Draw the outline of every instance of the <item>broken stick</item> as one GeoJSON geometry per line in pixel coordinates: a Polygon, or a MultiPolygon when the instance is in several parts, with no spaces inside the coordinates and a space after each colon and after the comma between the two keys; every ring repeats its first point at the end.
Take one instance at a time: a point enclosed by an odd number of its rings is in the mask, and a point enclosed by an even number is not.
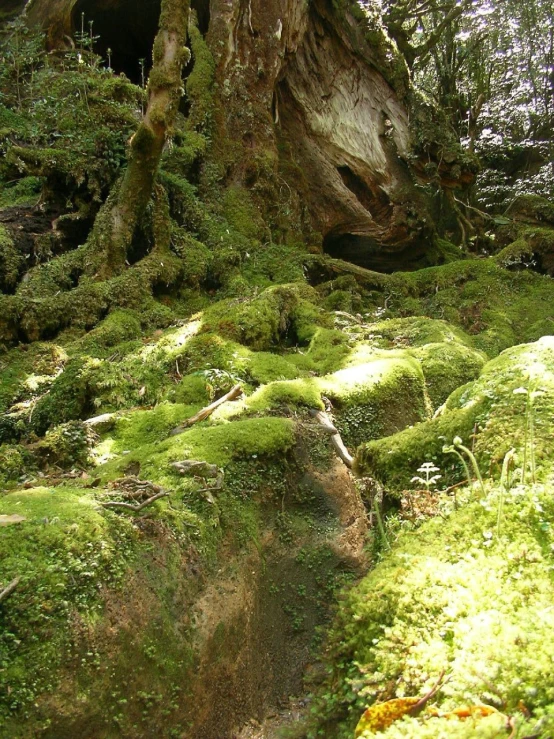
{"type": "Polygon", "coordinates": [[[219,406],[228,401],[237,399],[242,393],[242,388],[238,383],[230,391],[208,406],[203,408],[195,415],[188,419],[181,425],[173,429],[170,434],[172,436],[180,433],[194,424],[204,420],[210,416],[219,406]]]}
{"type": "Polygon", "coordinates": [[[325,412],[314,409],[310,409],[310,413],[319,424],[323,427],[325,431],[331,435],[331,442],[333,445],[337,454],[347,467],[351,469],[353,465],[353,459],[343,441],[338,431],[325,412]]]}
{"type": "Polygon", "coordinates": [[[20,577],[17,577],[8,584],[0,593],[0,604],[4,600],[8,598],[14,591],[18,585],[20,581],[20,577]]]}

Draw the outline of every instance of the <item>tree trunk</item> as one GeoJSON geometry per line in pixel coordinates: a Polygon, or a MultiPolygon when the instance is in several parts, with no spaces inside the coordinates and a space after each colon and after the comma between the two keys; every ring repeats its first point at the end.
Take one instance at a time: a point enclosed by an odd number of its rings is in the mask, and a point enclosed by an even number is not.
{"type": "MultiPolygon", "coordinates": [[[[339,10],[328,0],[193,0],[192,7],[202,16],[204,37],[215,61],[215,80],[218,92],[214,100],[210,148],[204,162],[201,191],[206,199],[214,198],[214,171],[218,188],[246,187],[261,212],[272,238],[321,243],[326,252],[365,267],[387,271],[416,262],[432,244],[434,232],[428,197],[419,186],[427,182],[424,166],[413,168],[413,138],[406,101],[410,83],[406,64],[381,31],[371,30],[347,8],[339,10]]],[[[118,194],[113,199],[104,242],[109,242],[108,259],[99,274],[121,270],[132,232],[148,200],[169,120],[160,110],[174,111],[182,57],[177,53],[185,29],[174,26],[173,35],[160,40],[168,57],[158,55],[151,77],[149,111],[133,140],[131,160],[118,194]],[[156,81],[155,66],[166,66],[172,71],[169,89],[156,81]]],[[[62,43],[74,30],[80,10],[110,12],[131,7],[128,0],[31,0],[28,16],[47,28],[51,44],[62,43]]],[[[441,174],[452,187],[461,177],[454,156],[449,159],[438,145],[435,154],[441,174]]],[[[141,14],[141,0],[128,19],[141,14]]],[[[127,29],[118,27],[118,40],[124,38],[127,29]]]]}
{"type": "MultiPolygon", "coordinates": [[[[86,267],[99,279],[105,279],[121,272],[125,265],[127,253],[136,229],[153,194],[155,179],[168,131],[173,125],[183,91],[182,82],[182,68],[190,59],[190,51],[185,47],[190,10],[190,0],[162,0],[158,32],[154,41],[152,56],[153,65],[149,77],[147,92],[147,107],[143,118],[129,144],[128,164],[125,172],[98,216],[89,240],[92,246],[92,258],[86,267]]],[[[75,0],[64,2],[53,0],[53,2],[33,2],[29,7],[29,16],[48,24],[51,43],[69,38],[72,31],[71,11],[75,9],[75,0]]]]}

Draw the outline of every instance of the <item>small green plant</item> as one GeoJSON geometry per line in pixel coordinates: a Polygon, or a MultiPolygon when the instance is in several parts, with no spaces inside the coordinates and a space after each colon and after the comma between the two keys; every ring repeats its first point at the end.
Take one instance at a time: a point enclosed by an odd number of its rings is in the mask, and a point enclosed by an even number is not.
{"type": "Polygon", "coordinates": [[[443,448],[443,453],[453,453],[459,458],[463,466],[469,484],[472,484],[473,479],[468,466],[461,452],[463,452],[469,458],[476,478],[478,480],[482,495],[485,494],[483,479],[474,454],[469,448],[463,445],[461,437],[454,437],[452,446],[445,445],[443,448]]]}
{"type": "Polygon", "coordinates": [[[379,532],[382,543],[384,549],[389,550],[391,548],[386,534],[377,496],[375,496],[373,500],[373,508],[375,515],[377,523],[377,527],[379,532]]]}
{"type": "Polygon", "coordinates": [[[431,462],[426,462],[420,466],[417,471],[420,475],[412,477],[410,482],[416,482],[424,486],[427,491],[430,491],[431,487],[435,486],[438,481],[442,476],[439,474],[432,474],[440,471],[440,469],[431,462]]]}
{"type": "Polygon", "coordinates": [[[514,460],[515,456],[515,449],[512,449],[507,452],[504,458],[502,468],[497,517],[497,537],[500,537],[503,510],[504,500],[511,487],[511,482],[510,467],[514,460]]]}

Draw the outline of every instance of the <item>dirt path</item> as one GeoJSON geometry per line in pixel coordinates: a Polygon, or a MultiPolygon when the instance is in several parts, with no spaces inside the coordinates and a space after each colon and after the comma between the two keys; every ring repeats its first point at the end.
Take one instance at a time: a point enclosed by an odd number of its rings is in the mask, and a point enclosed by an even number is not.
{"type": "Polygon", "coordinates": [[[281,739],[285,730],[290,729],[301,721],[307,709],[308,703],[302,699],[294,699],[287,708],[282,709],[277,712],[270,714],[261,724],[254,719],[244,726],[240,732],[236,735],[236,739],[281,739]]]}

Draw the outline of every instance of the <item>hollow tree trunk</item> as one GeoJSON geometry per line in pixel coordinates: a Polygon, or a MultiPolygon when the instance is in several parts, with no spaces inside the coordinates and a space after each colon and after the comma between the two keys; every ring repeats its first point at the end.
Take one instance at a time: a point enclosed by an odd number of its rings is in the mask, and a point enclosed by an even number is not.
{"type": "MultiPolygon", "coordinates": [[[[217,188],[246,187],[275,239],[320,242],[329,253],[374,269],[391,270],[419,258],[432,244],[435,229],[429,197],[422,187],[437,175],[449,189],[464,180],[463,166],[442,144],[427,147],[425,161],[414,162],[414,138],[408,107],[410,80],[405,61],[380,29],[372,29],[356,15],[356,3],[336,3],[331,0],[192,0],[191,6],[207,20],[202,30],[215,63],[216,90],[209,150],[203,164],[206,175],[199,191],[209,200],[213,195],[215,171],[217,188]]],[[[107,230],[112,245],[107,268],[117,271],[124,262],[125,250],[134,227],[147,202],[168,123],[167,114],[149,115],[133,139],[131,161],[117,197],[112,198],[112,217],[107,230]]],[[[47,29],[51,44],[60,44],[73,33],[80,0],[30,0],[27,16],[47,29]]],[[[175,96],[181,83],[178,32],[174,26],[173,37],[163,40],[167,61],[158,56],[155,64],[171,68],[171,82],[160,86],[153,69],[150,85],[151,110],[174,109],[175,96]]],[[[87,0],[87,8],[108,13],[115,8],[127,8],[129,0],[87,0]]],[[[146,0],[137,0],[137,14],[147,7],[146,0]]]]}

